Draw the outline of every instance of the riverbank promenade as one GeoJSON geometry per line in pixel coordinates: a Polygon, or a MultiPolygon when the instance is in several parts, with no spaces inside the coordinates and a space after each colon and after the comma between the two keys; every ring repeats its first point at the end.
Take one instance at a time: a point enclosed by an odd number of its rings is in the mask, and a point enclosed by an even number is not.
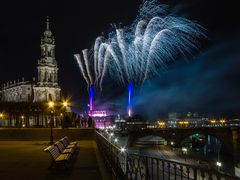
{"type": "Polygon", "coordinates": [[[48,168],[51,163],[51,159],[49,154],[43,151],[49,144],[49,141],[45,140],[42,141],[38,140],[16,140],[12,139],[0,140],[0,179],[4,180],[7,179],[29,179],[36,180],[40,179],[47,180],[58,180],[71,179],[96,180],[94,179],[103,180],[110,180],[111,176],[107,170],[104,164],[101,156],[98,150],[96,143],[92,138],[80,140],[77,140],[79,148],[74,158],[71,162],[68,171],[62,167],[57,167],[50,170],[48,168]]]}

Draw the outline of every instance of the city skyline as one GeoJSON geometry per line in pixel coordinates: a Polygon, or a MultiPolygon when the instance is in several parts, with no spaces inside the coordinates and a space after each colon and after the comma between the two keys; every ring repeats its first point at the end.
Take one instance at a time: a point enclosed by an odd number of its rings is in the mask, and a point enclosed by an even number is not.
{"type": "MultiPolygon", "coordinates": [[[[85,11],[81,8],[74,7],[75,4],[68,4],[67,9],[63,14],[57,15],[62,7],[55,9],[51,9],[52,5],[42,9],[46,15],[37,15],[41,10],[41,8],[32,16],[21,14],[17,17],[13,15],[9,16],[3,13],[1,20],[4,25],[1,31],[2,40],[0,44],[1,49],[0,54],[1,59],[0,72],[1,77],[0,80],[1,84],[23,77],[32,80],[33,71],[36,75],[36,68],[37,60],[40,54],[40,36],[44,29],[45,16],[49,15],[53,32],[56,38],[56,55],[59,66],[60,82],[65,95],[71,96],[77,108],[82,109],[87,103],[87,96],[86,85],[81,75],[73,56],[74,53],[78,53],[85,48],[89,48],[97,36],[102,32],[107,32],[111,28],[110,23],[121,23],[128,25],[136,16],[138,7],[140,3],[134,2],[129,3],[129,7],[125,7],[127,1],[118,3],[118,8],[111,3],[107,1],[102,4],[96,2],[92,4],[83,4],[82,6],[87,7],[85,11]],[[120,12],[125,8],[125,13],[120,12]],[[98,15],[102,12],[101,16],[98,15]]],[[[240,88],[237,84],[239,75],[237,68],[239,64],[236,60],[239,56],[237,44],[239,37],[237,33],[239,26],[235,21],[234,11],[229,13],[222,13],[232,8],[224,3],[218,3],[215,1],[210,3],[197,1],[187,5],[183,1],[177,4],[179,13],[188,16],[192,19],[197,21],[207,29],[208,40],[204,42],[200,53],[196,55],[194,59],[188,63],[182,62],[170,68],[168,72],[146,87],[143,87],[143,93],[146,88],[148,93],[143,94],[143,98],[136,102],[136,106],[151,103],[150,107],[156,105],[156,101],[152,103],[150,99],[157,94],[163,94],[159,99],[166,108],[156,109],[152,111],[166,112],[166,110],[171,111],[193,111],[187,107],[195,106],[197,111],[211,111],[216,112],[219,110],[228,113],[236,113],[239,105],[238,101],[239,97],[238,92],[240,88]],[[208,91],[204,92],[195,87],[194,91],[195,95],[190,96],[188,89],[196,85],[194,81],[202,82],[201,86],[207,86],[208,91]],[[172,106],[182,101],[187,103],[187,105],[172,106]],[[166,106],[170,94],[173,101],[166,106]],[[180,90],[184,92],[178,92],[176,87],[180,87],[180,90]],[[230,48],[226,50],[225,43],[230,48]],[[186,14],[186,9],[189,9],[188,14],[186,14]],[[212,88],[215,93],[210,93],[212,88]],[[204,93],[209,95],[207,98],[204,93]],[[180,98],[175,97],[179,94],[180,98]],[[224,56],[219,52],[223,52],[224,56]]],[[[102,94],[104,98],[103,102],[109,99],[113,104],[117,101],[124,106],[124,88],[119,87],[119,92],[109,92],[111,86],[105,88],[102,94]]],[[[163,3],[174,5],[176,1],[163,1],[163,3]]]]}

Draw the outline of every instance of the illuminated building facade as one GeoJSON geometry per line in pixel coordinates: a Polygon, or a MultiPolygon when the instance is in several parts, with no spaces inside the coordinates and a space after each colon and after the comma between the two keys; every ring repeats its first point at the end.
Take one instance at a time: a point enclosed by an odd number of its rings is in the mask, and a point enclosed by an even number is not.
{"type": "Polygon", "coordinates": [[[50,100],[56,101],[60,101],[60,94],[61,90],[58,84],[58,70],[57,63],[55,59],[55,40],[49,27],[49,20],[47,17],[46,24],[46,28],[41,39],[41,57],[38,61],[37,67],[38,73],[37,82],[34,77],[32,81],[25,81],[23,77],[21,81],[17,80],[12,82],[5,83],[1,86],[0,93],[0,100],[6,102],[42,102],[50,100]]]}
{"type": "Polygon", "coordinates": [[[95,127],[98,128],[105,128],[111,125],[112,123],[111,118],[112,116],[110,112],[106,110],[96,110],[92,111],[89,111],[88,115],[91,116],[95,123],[95,127]]]}

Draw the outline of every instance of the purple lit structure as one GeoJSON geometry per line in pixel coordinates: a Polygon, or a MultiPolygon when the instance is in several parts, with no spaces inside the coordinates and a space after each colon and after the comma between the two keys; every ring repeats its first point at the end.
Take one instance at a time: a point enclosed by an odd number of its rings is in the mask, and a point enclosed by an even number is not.
{"type": "Polygon", "coordinates": [[[128,116],[131,117],[132,115],[132,99],[133,87],[133,83],[131,83],[133,82],[129,83],[128,88],[128,109],[127,107],[128,116]]]}
{"type": "Polygon", "coordinates": [[[110,126],[111,126],[112,123],[110,119],[111,113],[109,111],[105,110],[91,110],[93,111],[89,111],[89,117],[90,115],[95,122],[95,127],[98,128],[106,128],[110,126]]]}

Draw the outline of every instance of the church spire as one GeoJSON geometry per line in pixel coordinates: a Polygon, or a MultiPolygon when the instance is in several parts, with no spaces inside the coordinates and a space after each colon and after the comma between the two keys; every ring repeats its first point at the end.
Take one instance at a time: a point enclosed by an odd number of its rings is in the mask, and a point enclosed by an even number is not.
{"type": "Polygon", "coordinates": [[[50,29],[50,23],[48,15],[46,18],[45,24],[46,22],[45,30],[42,37],[41,38],[41,55],[42,57],[46,57],[50,58],[48,57],[54,58],[55,56],[55,40],[50,29]]]}
{"type": "Polygon", "coordinates": [[[46,19],[46,30],[49,30],[49,16],[47,16],[46,19]]]}
{"type": "Polygon", "coordinates": [[[60,92],[61,90],[58,84],[58,68],[57,63],[55,59],[55,40],[53,35],[51,31],[51,27],[52,23],[50,23],[49,16],[45,17],[43,22],[44,28],[43,33],[41,39],[41,43],[40,47],[41,49],[41,56],[39,60],[38,61],[38,67],[37,65],[38,72],[38,76],[36,85],[34,87],[34,101],[36,102],[40,102],[50,100],[59,101],[60,99],[60,92]]]}
{"type": "Polygon", "coordinates": [[[46,20],[46,28],[44,32],[44,37],[43,38],[45,42],[52,43],[52,37],[53,39],[52,34],[52,33],[50,29],[50,25],[49,18],[47,15],[46,20]]]}

